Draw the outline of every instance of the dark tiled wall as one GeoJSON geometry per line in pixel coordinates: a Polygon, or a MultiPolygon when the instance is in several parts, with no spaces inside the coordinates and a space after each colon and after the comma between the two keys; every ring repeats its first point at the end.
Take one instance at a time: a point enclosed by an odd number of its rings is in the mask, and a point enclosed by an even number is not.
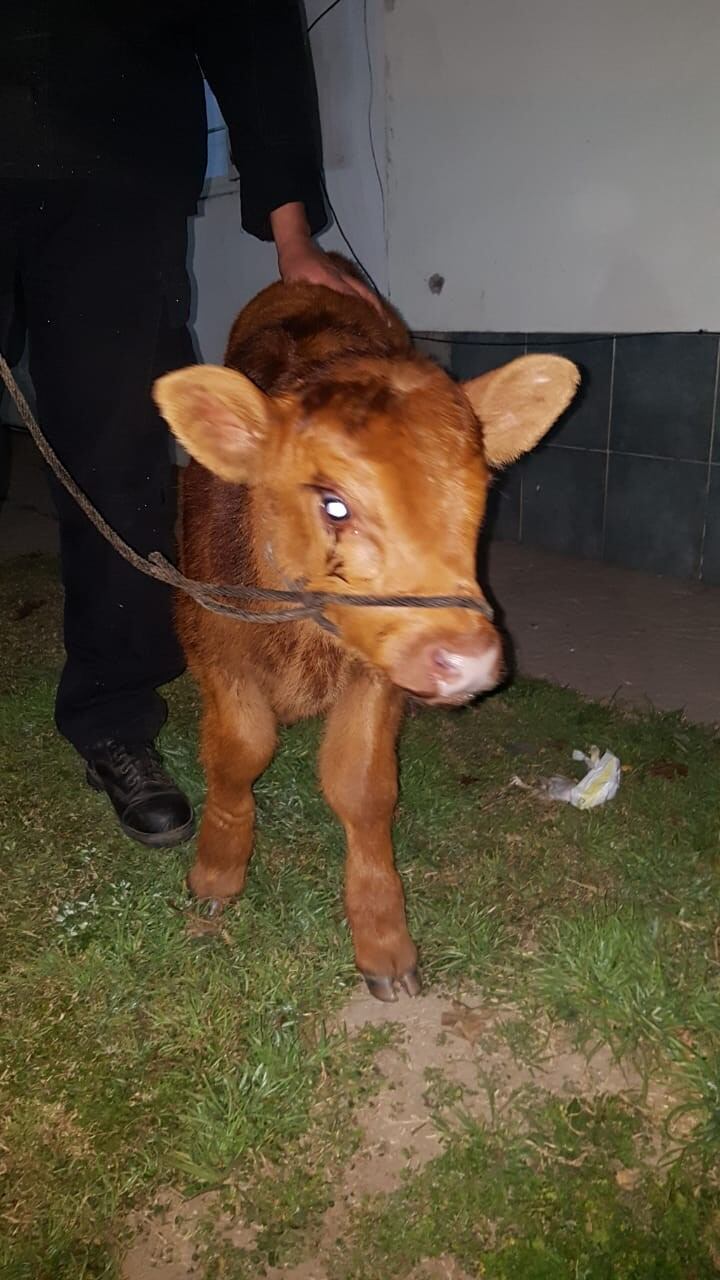
{"type": "Polygon", "coordinates": [[[622,335],[460,333],[437,335],[426,345],[459,378],[470,378],[525,352],[550,351],[567,356],[580,366],[583,386],[574,404],[537,449],[498,479],[488,514],[495,536],[576,555],[600,558],[651,572],[720,583],[720,422],[718,418],[719,334],[698,333],[622,335]]]}

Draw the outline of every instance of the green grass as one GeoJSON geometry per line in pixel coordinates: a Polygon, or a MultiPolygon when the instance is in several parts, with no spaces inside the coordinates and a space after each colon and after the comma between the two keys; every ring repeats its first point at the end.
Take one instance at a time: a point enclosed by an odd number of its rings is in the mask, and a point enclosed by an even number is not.
{"type": "Polygon", "coordinates": [[[631,1111],[615,1101],[603,1099],[592,1105],[554,1101],[533,1111],[530,1132],[492,1132],[474,1125],[439,1158],[383,1204],[375,1204],[358,1219],[333,1267],[333,1280],[368,1280],[404,1276],[426,1257],[453,1254],[470,1274],[501,1280],[575,1280],[576,1276],[596,1280],[696,1280],[717,1275],[717,1257],[713,1263],[713,1245],[717,1240],[717,1199],[707,1186],[698,1187],[678,1173],[662,1180],[643,1172],[635,1182],[633,1140],[639,1123],[631,1111]],[[622,1188],[617,1175],[632,1168],[632,1193],[622,1188]]]}
{"type": "MultiPolygon", "coordinates": [[[[261,831],[245,897],[215,929],[204,930],[182,887],[193,850],[152,855],[121,837],[102,798],[85,788],[79,763],[51,726],[53,689],[60,659],[60,600],[52,563],[33,558],[2,567],[0,583],[0,1001],[0,1274],[4,1280],[87,1280],[117,1277],[131,1209],[144,1209],[163,1185],[190,1195],[219,1187],[218,1205],[257,1224],[256,1242],[244,1250],[220,1240],[209,1223],[198,1244],[208,1280],[250,1280],[272,1264],[311,1255],[341,1170],[357,1143],[356,1106],[380,1085],[372,1061],[386,1035],[371,1030],[350,1041],[331,1020],[355,984],[350,944],[341,912],[343,841],[315,786],[316,723],[284,733],[280,753],[257,788],[261,831]]],[[[444,1153],[395,1192],[357,1209],[329,1262],[333,1278],[407,1276],[421,1260],[451,1253],[470,1275],[515,1279],[705,1277],[720,1269],[717,1151],[720,1134],[720,741],[676,716],[626,714],[548,685],[522,682],[474,710],[413,716],[404,730],[396,847],[426,983],[451,992],[461,982],[516,1009],[506,1034],[516,1056],[531,1056],[548,1024],[590,1052],[603,1042],[670,1086],[678,1104],[664,1134],[654,1134],[647,1113],[619,1098],[523,1100],[493,1125],[464,1113],[447,1128],[444,1153]],[[585,815],[509,786],[514,773],[527,782],[573,769],[570,750],[593,743],[614,749],[629,768],[613,804],[585,815]],[[618,1169],[638,1168],[632,1188],[617,1182],[618,1169]],[[673,1163],[657,1159],[657,1143],[665,1141],[673,1163]]],[[[188,681],[175,685],[163,748],[176,775],[199,804],[204,790],[196,756],[196,700],[188,681]]]]}

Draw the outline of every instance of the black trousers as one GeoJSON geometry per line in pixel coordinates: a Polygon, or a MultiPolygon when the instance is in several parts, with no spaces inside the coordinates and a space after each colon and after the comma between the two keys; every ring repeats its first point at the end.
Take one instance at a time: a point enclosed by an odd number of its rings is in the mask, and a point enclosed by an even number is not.
{"type": "MultiPolygon", "coordinates": [[[[189,287],[186,271],[186,215],[182,203],[104,184],[65,180],[0,191],[0,297],[16,296],[27,329],[31,373],[42,428],[66,467],[112,526],[143,555],[155,549],[174,557],[175,486],[170,433],[151,402],[151,383],[162,373],[196,361],[188,331],[189,287]]],[[[153,739],[166,719],[166,706],[156,689],[181,673],[184,663],[173,628],[171,591],[133,569],[102,539],[57,481],[50,480],[60,523],[62,577],[65,591],[64,632],[66,660],[56,697],[56,724],[61,733],[86,757],[105,738],[132,743],[153,739]]],[[[0,316],[0,348],[10,331],[0,316]]]]}

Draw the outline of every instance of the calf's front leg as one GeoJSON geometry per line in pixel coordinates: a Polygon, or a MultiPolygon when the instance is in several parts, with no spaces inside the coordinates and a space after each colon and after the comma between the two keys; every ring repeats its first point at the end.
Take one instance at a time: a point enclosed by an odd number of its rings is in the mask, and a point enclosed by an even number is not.
{"type": "Polygon", "coordinates": [[[416,948],[407,930],[402,885],[394,864],[391,829],[397,794],[396,742],[404,703],[403,695],[380,677],[361,671],[350,681],[329,716],[320,758],[321,782],[326,799],[344,826],[347,842],[345,904],[354,944],[356,962],[374,996],[385,1001],[397,1000],[396,985],[400,983],[411,996],[420,991],[416,948]]]}
{"type": "Polygon", "coordinates": [[[215,674],[202,677],[203,715],[201,734],[202,756],[207,782],[207,798],[199,835],[197,859],[189,874],[188,885],[198,898],[222,900],[238,895],[244,888],[247,866],[253,849],[255,804],[251,786],[271,761],[276,741],[276,721],[267,700],[251,678],[235,683],[215,674]]]}

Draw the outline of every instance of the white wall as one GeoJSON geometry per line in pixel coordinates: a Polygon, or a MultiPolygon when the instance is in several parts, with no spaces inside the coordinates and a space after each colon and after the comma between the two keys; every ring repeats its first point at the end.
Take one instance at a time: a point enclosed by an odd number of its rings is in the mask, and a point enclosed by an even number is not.
{"type": "Polygon", "coordinates": [[[603,331],[720,328],[720,5],[717,0],[386,0],[389,276],[391,295],[413,327],[432,329],[603,331]],[[441,293],[430,293],[427,278],[436,273],[445,278],[441,293]]]}
{"type": "MultiPolygon", "coordinates": [[[[363,0],[343,0],[311,33],[324,138],[326,180],[332,203],[352,244],[382,290],[387,288],[386,250],[380,190],[371,155],[368,122],[370,85],[365,33],[363,0]]],[[[226,192],[203,201],[193,225],[192,269],[196,285],[196,310],[194,326],[203,359],[210,361],[220,360],[229,329],[242,304],[277,275],[274,249],[241,232],[238,194],[226,192]]],[[[382,177],[384,164],[385,110],[381,0],[367,0],[367,30],[373,68],[373,129],[382,177]]],[[[320,239],[325,248],[345,249],[335,227],[320,239]]],[[[308,0],[306,7],[309,22],[326,7],[328,0],[308,0]]]]}

